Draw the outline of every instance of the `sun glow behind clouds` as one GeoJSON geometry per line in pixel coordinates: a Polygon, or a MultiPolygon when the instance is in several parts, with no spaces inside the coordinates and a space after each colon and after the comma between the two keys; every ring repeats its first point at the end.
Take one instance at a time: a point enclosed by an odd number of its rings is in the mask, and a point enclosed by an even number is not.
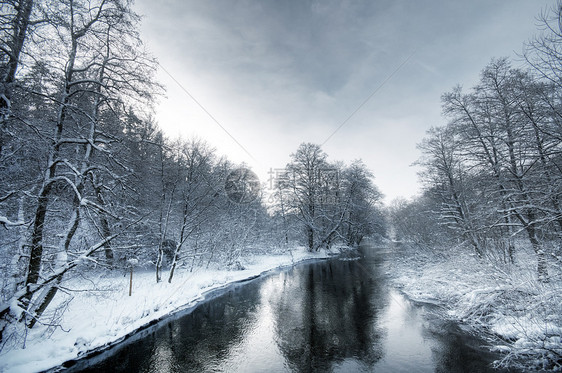
{"type": "Polygon", "coordinates": [[[268,169],[283,167],[301,142],[323,143],[415,49],[415,54],[323,147],[332,160],[350,161],[360,158],[372,169],[378,185],[389,201],[398,196],[411,196],[418,192],[416,168],[410,166],[419,156],[416,146],[428,128],[445,123],[440,116],[440,95],[459,83],[468,87],[475,82],[480,71],[492,57],[512,56],[535,31],[535,16],[554,1],[529,1],[493,2],[482,0],[467,2],[413,2],[384,0],[375,2],[313,1],[265,2],[249,0],[237,2],[222,0],[210,2],[165,0],[156,2],[141,0],[137,4],[138,13],[144,14],[143,38],[164,67],[225,129],[216,124],[164,71],[160,72],[161,80],[168,88],[167,96],[157,108],[157,120],[167,134],[202,138],[234,162],[245,163],[254,169],[262,181],[266,183],[268,169]]]}

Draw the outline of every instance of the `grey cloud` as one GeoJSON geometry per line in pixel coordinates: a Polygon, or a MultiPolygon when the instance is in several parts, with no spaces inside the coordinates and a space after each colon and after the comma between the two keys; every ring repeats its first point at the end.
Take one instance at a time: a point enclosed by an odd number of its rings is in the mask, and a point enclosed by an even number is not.
{"type": "MultiPolygon", "coordinates": [[[[214,86],[207,88],[223,100],[211,107],[227,110],[224,100],[243,114],[248,130],[261,134],[277,133],[276,146],[288,146],[284,153],[289,154],[297,132],[307,133],[306,141],[321,142],[339,125],[415,50],[415,55],[329,142],[342,155],[333,158],[364,158],[367,163],[380,164],[380,159],[372,159],[374,153],[350,143],[360,133],[369,133],[374,147],[391,149],[386,162],[396,162],[396,167],[406,167],[417,158],[415,143],[426,128],[440,123],[440,95],[458,83],[471,86],[486,63],[493,57],[513,54],[534,31],[534,16],[552,0],[529,1],[525,0],[420,1],[392,0],[356,1],[334,0],[303,1],[299,0],[277,1],[270,0],[164,1],[138,0],[139,12],[145,13],[145,34],[163,62],[180,66],[173,74],[193,73],[214,86]],[[375,133],[389,132],[388,123],[399,123],[406,129],[395,141],[407,144],[411,150],[404,155],[404,148],[379,143],[375,133]],[[392,154],[393,149],[400,150],[401,154],[392,154]]],[[[270,144],[253,144],[259,152],[266,154],[270,144]]],[[[412,178],[403,184],[415,184],[415,171],[411,170],[412,178]]],[[[220,113],[222,118],[229,118],[229,113],[220,113]]],[[[391,184],[391,179],[380,182],[391,184]]]]}

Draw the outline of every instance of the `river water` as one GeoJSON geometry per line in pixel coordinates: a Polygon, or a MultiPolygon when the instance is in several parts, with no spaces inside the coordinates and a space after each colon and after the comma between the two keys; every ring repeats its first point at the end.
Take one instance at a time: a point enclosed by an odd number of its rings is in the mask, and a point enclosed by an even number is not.
{"type": "Polygon", "coordinates": [[[152,327],[99,355],[78,361],[69,371],[158,372],[451,372],[493,372],[489,365],[494,358],[483,346],[483,342],[465,333],[454,323],[444,321],[431,305],[415,305],[388,285],[384,272],[392,269],[391,263],[385,263],[384,250],[364,245],[361,258],[357,260],[330,260],[298,265],[243,284],[234,285],[186,314],[173,317],[152,327]]]}

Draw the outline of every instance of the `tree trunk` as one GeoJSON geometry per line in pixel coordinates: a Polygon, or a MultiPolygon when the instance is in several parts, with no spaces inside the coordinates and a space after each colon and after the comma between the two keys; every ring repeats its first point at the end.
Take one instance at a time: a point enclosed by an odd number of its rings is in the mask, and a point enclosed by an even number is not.
{"type": "Polygon", "coordinates": [[[169,276],[168,281],[168,283],[171,283],[174,275],[175,269],[177,265],[177,260],[181,246],[182,242],[180,241],[177,245],[176,249],[174,251],[174,256],[173,258],[169,276]]]}
{"type": "Polygon", "coordinates": [[[22,0],[17,8],[17,13],[16,18],[14,21],[13,33],[11,47],[11,53],[8,60],[6,74],[4,78],[4,82],[11,83],[15,81],[15,77],[19,63],[19,58],[23,48],[29,24],[30,17],[33,5],[33,0],[22,0]]]}
{"type": "MultiPolygon", "coordinates": [[[[528,234],[530,242],[535,253],[537,258],[537,274],[539,281],[544,282],[549,282],[548,271],[547,263],[545,254],[543,249],[539,242],[537,237],[536,230],[532,223],[532,221],[530,218],[530,223],[525,226],[526,231],[528,234]]],[[[533,218],[533,216],[530,217],[533,218]]]]}
{"type": "MultiPolygon", "coordinates": [[[[58,158],[60,147],[60,140],[62,136],[64,126],[64,122],[66,118],[68,105],[70,102],[70,84],[72,81],[74,63],[76,58],[77,46],[77,39],[72,39],[72,46],[65,74],[65,84],[63,97],[59,106],[59,112],[55,129],[54,137],[52,143],[52,148],[49,154],[48,168],[45,174],[44,184],[40,193],[36,210],[35,215],[30,257],[28,268],[28,275],[26,281],[26,286],[37,283],[41,267],[43,250],[43,231],[47,210],[53,179],[56,175],[58,158]]],[[[25,299],[23,304],[27,307],[29,304],[29,299],[25,299]]]]}
{"type": "MultiPolygon", "coordinates": [[[[0,91],[0,130],[4,122],[10,114],[11,102],[11,87],[15,81],[15,77],[18,69],[20,56],[22,52],[28,29],[31,13],[33,6],[33,0],[21,0],[16,8],[17,10],[16,16],[13,22],[11,42],[9,46],[8,61],[6,67],[6,71],[3,77],[1,77],[3,86],[0,91]]],[[[2,144],[0,142],[0,152],[2,148],[2,144]]]]}
{"type": "Polygon", "coordinates": [[[39,297],[40,303],[36,310],[35,310],[33,318],[29,321],[28,326],[29,328],[33,328],[36,323],[42,314],[54,298],[58,290],[58,286],[62,280],[63,274],[59,274],[54,281],[54,284],[44,289],[46,293],[44,297],[39,297]]]}
{"type": "Polygon", "coordinates": [[[22,274],[21,264],[24,254],[24,249],[26,241],[26,227],[24,223],[25,218],[24,209],[24,196],[21,196],[19,201],[18,216],[18,222],[22,225],[18,228],[19,232],[19,237],[17,245],[17,251],[12,257],[10,269],[11,270],[9,291],[14,294],[18,289],[21,284],[23,276],[26,274],[24,273],[22,274]]]}
{"type": "MultiPolygon", "coordinates": [[[[81,220],[80,203],[79,197],[75,195],[73,202],[73,206],[74,210],[72,218],[65,237],[63,246],[57,260],[55,271],[59,271],[67,265],[67,259],[71,241],[75,234],[81,220]]],[[[43,289],[43,295],[34,301],[37,305],[36,309],[33,305],[27,312],[33,316],[28,325],[31,329],[54,298],[58,290],[58,285],[61,283],[63,276],[62,272],[49,286],[43,289]]],[[[83,183],[76,188],[81,192],[83,188],[83,183]]]]}
{"type": "MultiPolygon", "coordinates": [[[[98,205],[105,207],[105,201],[102,194],[102,185],[96,182],[96,178],[94,174],[90,172],[90,177],[98,205]]],[[[114,260],[114,256],[112,248],[110,242],[106,242],[104,245],[104,252],[107,265],[111,268],[113,268],[114,260]]],[[[100,219],[101,233],[103,238],[111,236],[111,233],[108,221],[104,213],[100,213],[100,219]]]]}
{"type": "Polygon", "coordinates": [[[158,251],[156,265],[156,281],[157,283],[161,282],[161,269],[162,265],[163,253],[162,242],[161,242],[158,248],[158,251]]]}
{"type": "MultiPolygon", "coordinates": [[[[28,286],[37,283],[41,269],[43,248],[42,242],[44,225],[47,211],[48,199],[48,195],[50,194],[51,184],[50,182],[43,186],[40,192],[36,209],[31,241],[31,248],[26,280],[25,285],[28,286]]],[[[29,299],[26,299],[24,303],[27,306],[29,299]]]]}

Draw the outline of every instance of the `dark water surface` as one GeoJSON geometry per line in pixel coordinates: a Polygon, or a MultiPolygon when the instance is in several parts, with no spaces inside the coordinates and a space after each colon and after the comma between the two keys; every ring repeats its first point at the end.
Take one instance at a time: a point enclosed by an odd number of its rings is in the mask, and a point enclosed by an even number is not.
{"type": "Polygon", "coordinates": [[[388,285],[383,272],[392,268],[391,263],[384,263],[384,250],[364,246],[362,259],[350,261],[337,259],[300,265],[241,285],[237,285],[184,315],[159,324],[95,357],[79,361],[69,370],[92,372],[370,372],[480,372],[494,371],[488,367],[494,357],[481,347],[482,342],[462,332],[455,324],[444,321],[427,307],[414,305],[388,285]]]}

